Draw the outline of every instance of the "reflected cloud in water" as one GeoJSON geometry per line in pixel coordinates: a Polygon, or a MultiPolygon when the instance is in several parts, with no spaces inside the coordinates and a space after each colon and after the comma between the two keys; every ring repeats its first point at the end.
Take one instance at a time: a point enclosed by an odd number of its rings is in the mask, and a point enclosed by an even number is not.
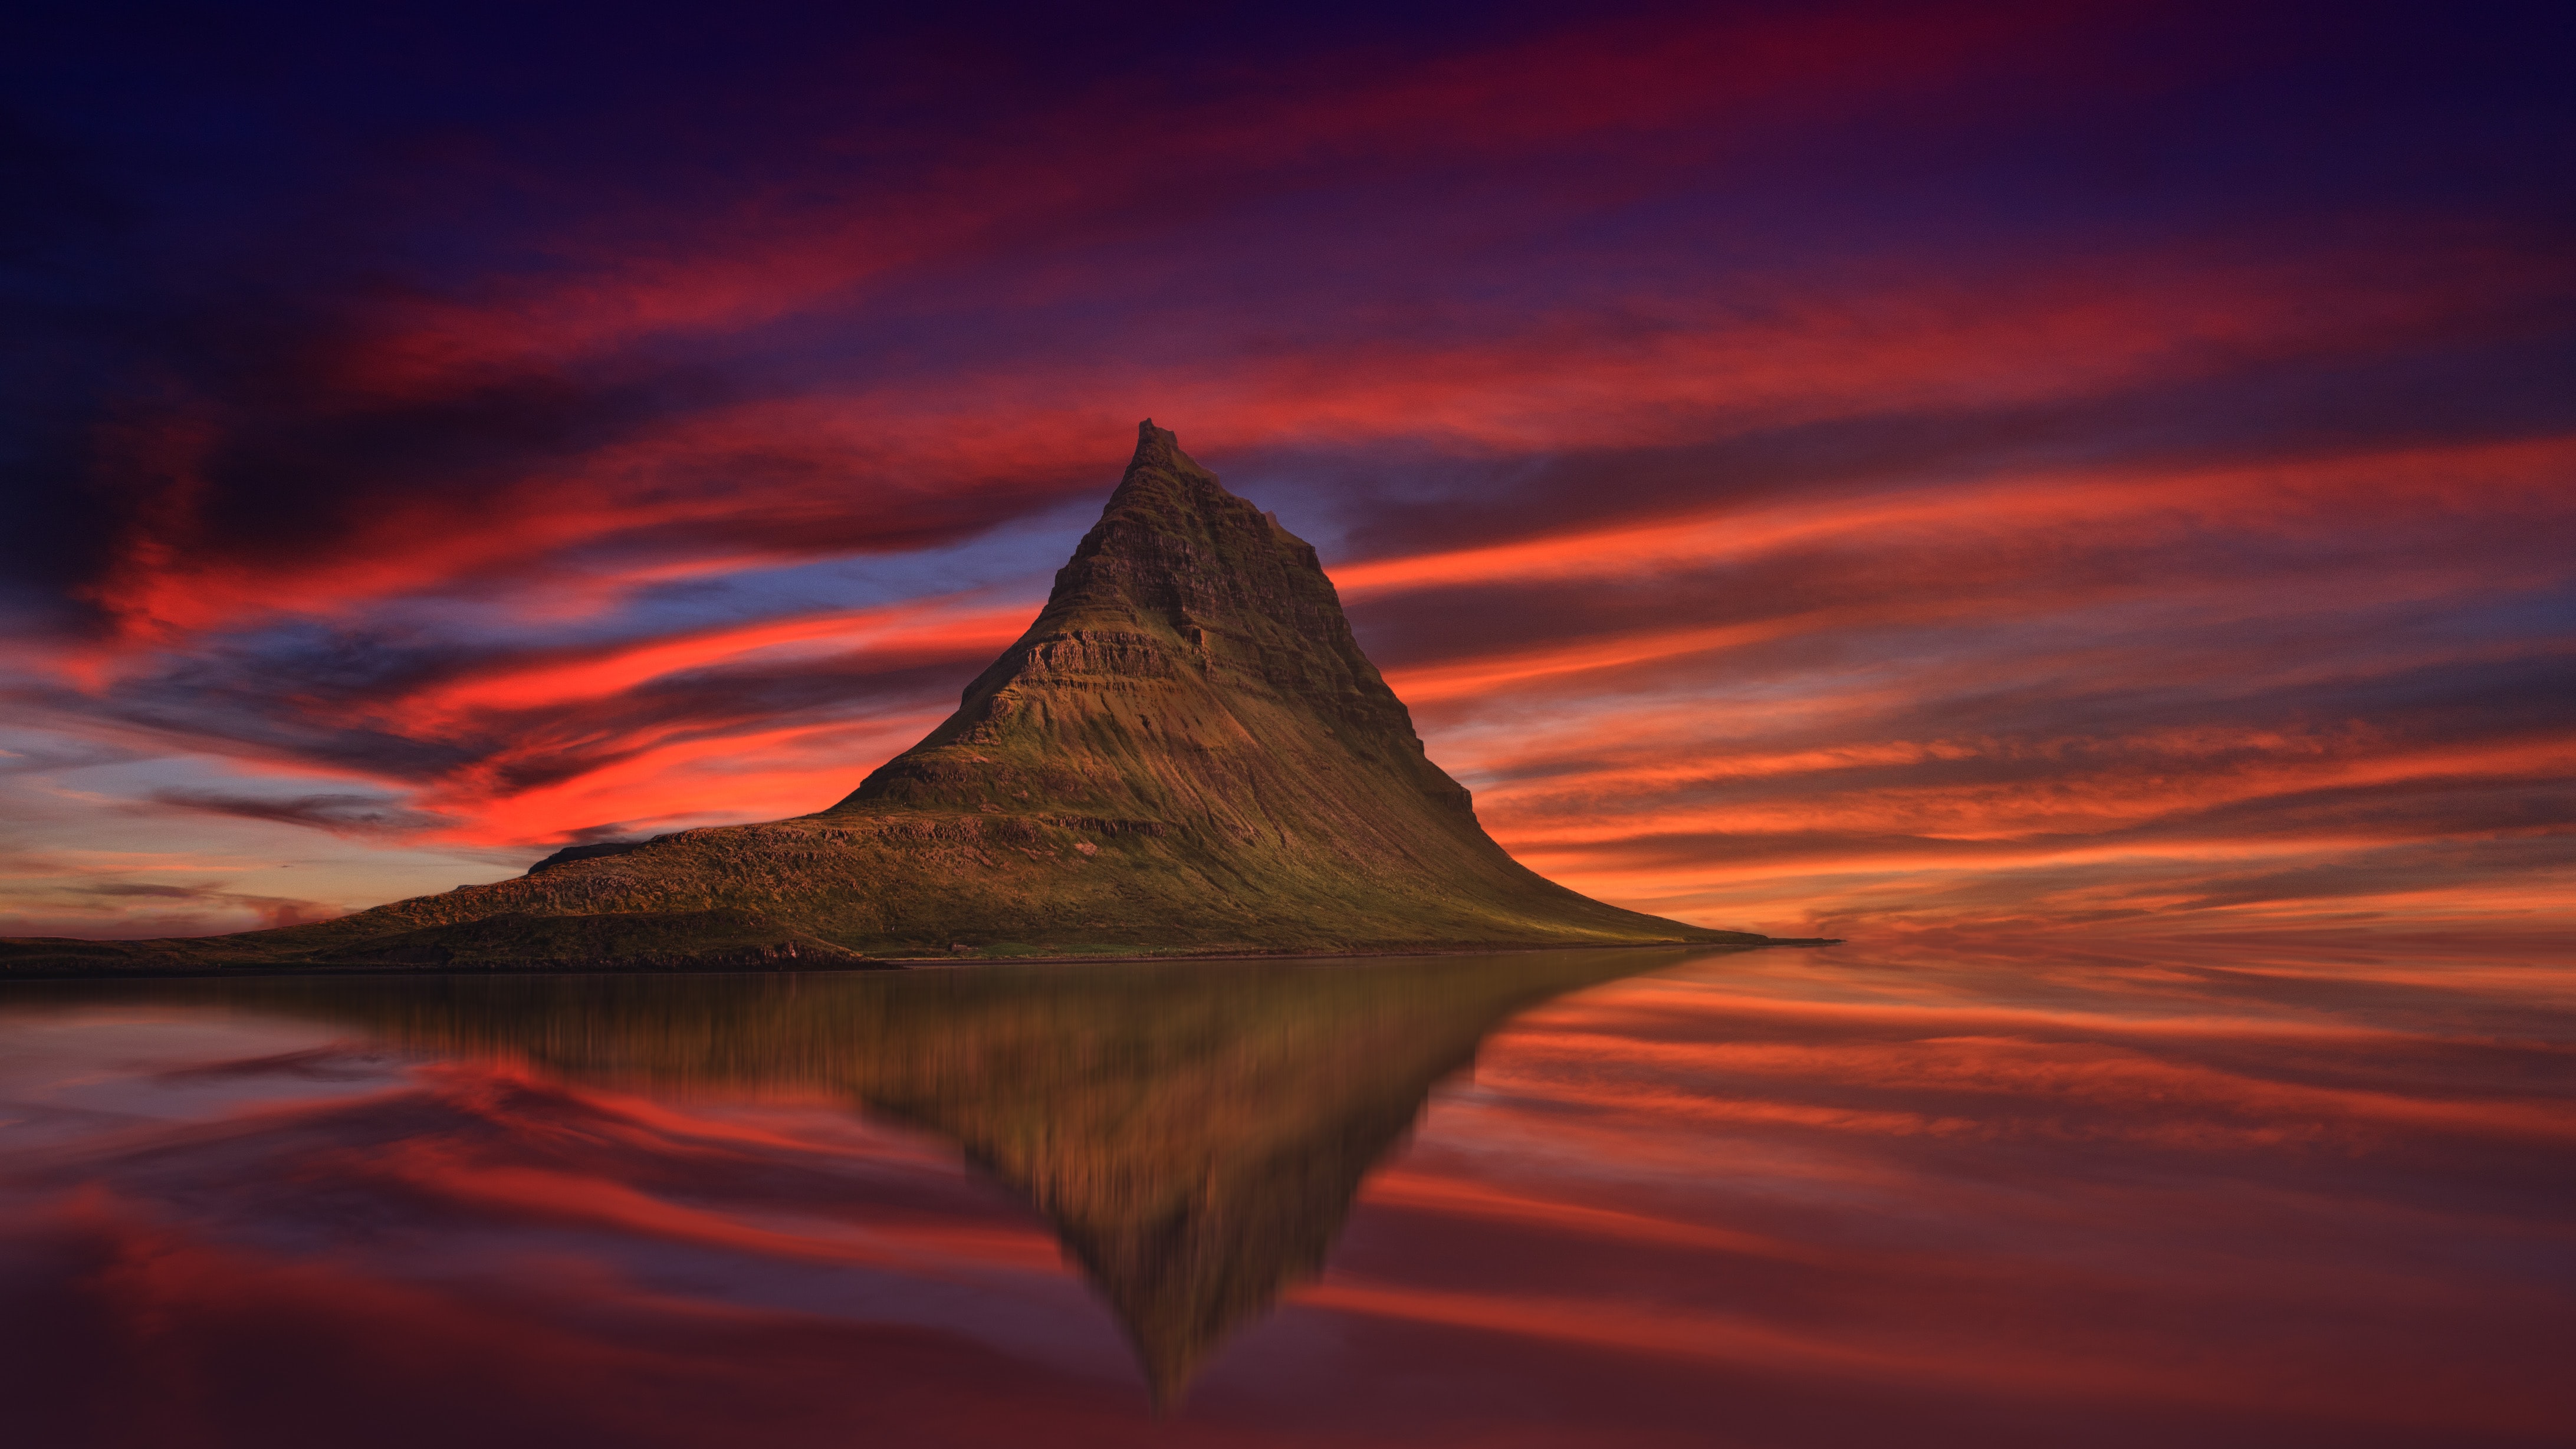
{"type": "Polygon", "coordinates": [[[2576,1409],[2552,1363],[2576,1331],[2576,994],[2555,945],[2306,941],[1734,953],[1551,953],[1397,961],[978,969],[836,976],[319,979],[13,986],[0,999],[0,1139],[9,1393],[49,1443],[322,1442],[353,1431],[390,1443],[989,1442],[1028,1433],[1067,1443],[1847,1443],[1896,1435],[1999,1443],[2547,1443],[2576,1409]]]}

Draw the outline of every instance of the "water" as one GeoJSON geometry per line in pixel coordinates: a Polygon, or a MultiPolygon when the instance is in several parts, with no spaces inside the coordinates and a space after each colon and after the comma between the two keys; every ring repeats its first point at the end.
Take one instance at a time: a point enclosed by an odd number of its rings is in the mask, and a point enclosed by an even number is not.
{"type": "Polygon", "coordinates": [[[1370,962],[952,970],[893,975],[319,979],[0,986],[0,1381],[12,1445],[1370,1445],[2540,1445],[2576,1438],[2576,972],[2544,947],[2233,942],[2121,950],[2095,944],[1721,953],[1555,953],[1370,962]]]}

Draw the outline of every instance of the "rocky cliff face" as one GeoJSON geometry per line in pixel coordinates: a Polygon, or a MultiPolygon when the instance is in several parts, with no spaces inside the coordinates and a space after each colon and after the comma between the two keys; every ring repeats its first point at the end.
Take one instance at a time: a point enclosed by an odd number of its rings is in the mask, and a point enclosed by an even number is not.
{"type": "Polygon", "coordinates": [[[647,968],[849,964],[861,956],[1376,951],[1447,947],[1761,941],[1614,908],[1557,886],[1514,862],[1477,824],[1468,793],[1427,758],[1405,707],[1362,653],[1314,549],[1220,483],[1148,420],[1125,476],[1028,632],[967,687],[957,713],[827,811],[769,824],[682,832],[614,853],[563,852],[523,878],[392,904],[334,922],[192,942],[19,944],[0,955],[0,967],[112,969],[162,962],[534,967],[580,964],[647,968]]]}
{"type": "Polygon", "coordinates": [[[1113,814],[1137,814],[1235,836],[1274,834],[1302,816],[1340,826],[1355,792],[1409,809],[1417,799],[1432,805],[1441,835],[1472,819],[1467,792],[1427,760],[1406,710],[1361,651],[1313,548],[1229,491],[1148,420],[1125,478],[1058,578],[1047,605],[1028,632],[967,688],[959,711],[921,743],[869,777],[841,807],[1011,808],[1042,790],[1059,802],[1113,814]],[[1330,771],[1317,781],[1303,767],[1330,771]]]}

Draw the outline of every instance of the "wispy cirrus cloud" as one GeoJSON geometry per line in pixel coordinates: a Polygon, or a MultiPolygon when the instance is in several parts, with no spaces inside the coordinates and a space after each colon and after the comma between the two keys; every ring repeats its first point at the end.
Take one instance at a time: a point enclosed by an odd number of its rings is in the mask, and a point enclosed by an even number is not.
{"type": "Polygon", "coordinates": [[[1322,547],[1368,646],[1507,845],[1594,894],[1726,925],[2381,918],[2553,911],[2568,763],[2542,702],[2567,687],[2568,351],[2576,320],[2559,178],[2524,72],[2478,46],[2185,6],[2087,11],[1928,5],[1783,14],[1734,9],[1263,30],[1258,65],[1205,36],[1006,27],[961,71],[938,24],[805,35],[793,63],[637,50],[628,68],[545,69],[541,27],[480,76],[537,65],[580,116],[440,79],[332,24],[268,36],[282,55],[354,46],[382,93],[244,95],[160,50],[87,65],[88,93],[36,76],[15,156],[48,220],[26,222],[18,319],[53,362],[4,374],[27,503],[11,536],[0,687],[33,742],[0,775],[51,844],[117,856],[137,808],[208,855],[274,852],[280,826],[413,872],[492,869],[556,843],[815,809],[919,733],[1028,616],[1146,413],[1322,547]],[[144,76],[233,129],[102,131],[88,106],[144,76]],[[183,140],[229,200],[167,183],[183,140]]]}
{"type": "MultiPolygon", "coordinates": [[[[307,826],[342,835],[398,834],[422,831],[444,823],[441,817],[426,812],[405,808],[387,797],[344,793],[323,793],[281,797],[184,789],[157,790],[148,798],[154,804],[181,810],[307,826]]],[[[135,887],[136,891],[146,893],[167,889],[159,887],[135,887]]]]}

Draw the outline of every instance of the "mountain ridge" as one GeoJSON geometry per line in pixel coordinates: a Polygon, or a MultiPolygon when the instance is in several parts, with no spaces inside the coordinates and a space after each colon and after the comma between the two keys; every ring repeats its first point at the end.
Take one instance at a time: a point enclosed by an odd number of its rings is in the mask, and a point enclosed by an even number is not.
{"type": "Polygon", "coordinates": [[[1361,650],[1314,548],[1223,485],[1148,418],[1125,474],[1025,633],[965,687],[955,713],[824,811],[776,822],[686,830],[616,847],[567,847],[516,878],[397,902],[326,922],[218,937],[123,943],[19,940],[0,944],[0,970],[77,972],[251,965],[494,969],[819,967],[928,955],[1163,955],[1361,953],[1506,947],[1768,943],[1759,935],[1698,927],[1597,902],[1527,870],[1483,832],[1468,792],[1430,760],[1406,708],[1361,650]]]}

